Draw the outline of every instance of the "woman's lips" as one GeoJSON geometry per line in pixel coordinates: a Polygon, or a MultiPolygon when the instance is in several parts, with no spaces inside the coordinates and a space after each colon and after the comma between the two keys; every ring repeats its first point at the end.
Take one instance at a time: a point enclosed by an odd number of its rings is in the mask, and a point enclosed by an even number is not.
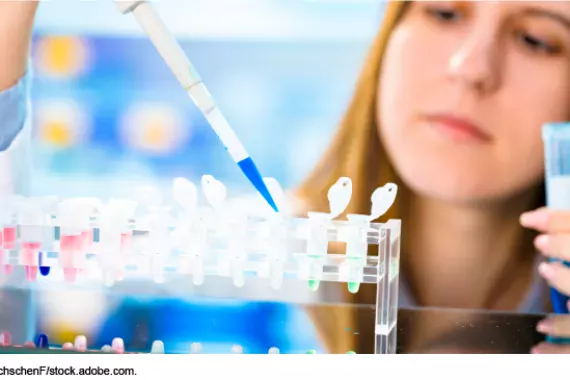
{"type": "Polygon", "coordinates": [[[429,115],[427,119],[431,127],[439,133],[452,140],[457,142],[472,143],[485,143],[491,141],[491,136],[480,128],[473,122],[466,118],[447,114],[438,114],[436,115],[429,115]]]}

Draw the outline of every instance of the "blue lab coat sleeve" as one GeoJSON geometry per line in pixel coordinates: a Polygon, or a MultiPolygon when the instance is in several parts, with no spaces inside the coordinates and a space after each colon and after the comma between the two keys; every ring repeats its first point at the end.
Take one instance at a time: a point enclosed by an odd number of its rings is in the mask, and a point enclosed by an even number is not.
{"type": "Polygon", "coordinates": [[[12,87],[0,92],[0,195],[13,194],[28,195],[30,185],[31,165],[30,153],[31,133],[31,126],[29,92],[29,85],[31,74],[31,69],[12,87]]]}
{"type": "MultiPolygon", "coordinates": [[[[30,70],[12,87],[0,92],[0,196],[10,194],[28,195],[31,170],[30,150],[31,132],[29,90],[30,70]]],[[[33,338],[35,327],[35,310],[31,290],[20,290],[3,288],[0,292],[0,332],[10,332],[15,343],[21,344],[25,341],[33,338]]],[[[16,267],[12,276],[24,276],[23,267],[16,267]]]]}

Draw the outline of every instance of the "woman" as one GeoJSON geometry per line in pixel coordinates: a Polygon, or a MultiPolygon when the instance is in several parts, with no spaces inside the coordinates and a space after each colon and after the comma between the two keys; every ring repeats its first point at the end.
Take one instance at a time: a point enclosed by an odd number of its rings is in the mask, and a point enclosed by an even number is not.
{"type": "MultiPolygon", "coordinates": [[[[30,176],[29,143],[31,128],[28,111],[28,75],[27,65],[29,54],[33,22],[38,3],[34,1],[0,1],[0,208],[2,208],[2,196],[10,194],[27,194],[30,176]]],[[[21,317],[25,316],[32,317],[30,297],[28,291],[3,291],[0,297],[0,331],[11,331],[14,341],[21,342],[30,338],[33,333],[33,322],[22,323],[21,317]]]]}
{"type": "MultiPolygon", "coordinates": [[[[371,194],[374,188],[387,182],[397,182],[400,187],[399,201],[388,216],[403,219],[400,305],[549,312],[548,284],[570,295],[570,270],[560,265],[543,262],[543,256],[570,259],[570,213],[554,213],[544,208],[542,124],[570,119],[570,3],[564,2],[525,1],[521,2],[389,2],[382,27],[363,70],[352,101],[335,139],[317,167],[297,193],[308,210],[325,210],[326,190],[341,176],[352,177],[355,193],[348,212],[363,213],[369,211],[371,194]]],[[[570,335],[561,324],[569,321],[560,318],[546,320],[538,326],[542,332],[570,335]]],[[[327,321],[326,336],[334,336],[339,327],[327,321]]],[[[536,352],[569,349],[541,344],[536,352]]],[[[356,302],[370,302],[373,295],[359,294],[356,302]]],[[[319,322],[327,317],[317,316],[319,322]]]]}

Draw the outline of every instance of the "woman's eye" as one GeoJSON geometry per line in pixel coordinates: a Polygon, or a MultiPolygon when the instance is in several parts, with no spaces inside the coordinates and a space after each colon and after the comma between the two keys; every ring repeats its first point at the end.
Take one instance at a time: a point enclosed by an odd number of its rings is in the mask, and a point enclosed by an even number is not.
{"type": "Polygon", "coordinates": [[[517,39],[526,47],[536,52],[550,54],[554,54],[558,52],[558,48],[547,43],[542,40],[527,33],[519,32],[517,34],[517,39]]]}
{"type": "Polygon", "coordinates": [[[461,17],[461,13],[456,10],[447,8],[439,8],[433,7],[435,8],[428,8],[427,13],[429,16],[434,18],[439,21],[448,22],[458,21],[461,17]]]}

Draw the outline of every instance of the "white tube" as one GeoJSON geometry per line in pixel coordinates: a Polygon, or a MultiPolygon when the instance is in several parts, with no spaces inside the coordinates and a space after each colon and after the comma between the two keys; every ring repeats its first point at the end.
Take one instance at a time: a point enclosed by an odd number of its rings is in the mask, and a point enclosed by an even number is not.
{"type": "Polygon", "coordinates": [[[157,50],[185,90],[187,91],[196,84],[201,82],[201,79],[197,73],[181,47],[161,19],[150,3],[146,2],[136,2],[131,10],[140,25],[157,50]]]}

